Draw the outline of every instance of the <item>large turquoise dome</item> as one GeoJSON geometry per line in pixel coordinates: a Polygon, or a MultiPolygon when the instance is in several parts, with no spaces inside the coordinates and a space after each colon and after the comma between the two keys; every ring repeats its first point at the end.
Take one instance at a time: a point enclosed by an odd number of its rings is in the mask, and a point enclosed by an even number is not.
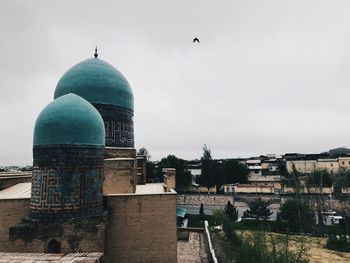
{"type": "Polygon", "coordinates": [[[97,110],[86,100],[74,94],[70,93],[71,94],[64,95],[47,105],[38,116],[35,124],[33,144],[34,146],[45,145],[70,144],[88,145],[105,146],[105,131],[103,119],[97,110]]]}
{"type": "Polygon", "coordinates": [[[118,70],[108,63],[98,58],[92,58],[83,61],[70,68],[60,79],[57,84],[54,96],[55,99],[66,94],[71,93],[77,94],[93,104],[101,104],[119,106],[131,110],[134,108],[133,101],[133,94],[128,82],[126,79],[118,70]]]}

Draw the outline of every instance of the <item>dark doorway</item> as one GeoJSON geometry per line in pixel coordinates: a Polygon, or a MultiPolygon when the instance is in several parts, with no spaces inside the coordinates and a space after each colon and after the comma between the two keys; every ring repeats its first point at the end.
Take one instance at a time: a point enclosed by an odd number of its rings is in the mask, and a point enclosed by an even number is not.
{"type": "Polygon", "coordinates": [[[47,248],[47,252],[50,253],[60,253],[60,246],[59,242],[54,239],[52,239],[48,244],[47,248]]]}

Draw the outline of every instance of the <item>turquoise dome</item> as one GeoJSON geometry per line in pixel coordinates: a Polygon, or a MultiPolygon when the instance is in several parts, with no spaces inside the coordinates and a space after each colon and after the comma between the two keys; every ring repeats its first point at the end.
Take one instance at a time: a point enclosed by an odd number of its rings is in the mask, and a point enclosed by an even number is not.
{"type": "Polygon", "coordinates": [[[134,109],[133,100],[133,94],[128,82],[126,79],[118,70],[108,63],[98,58],[91,58],[81,62],[69,69],[59,80],[56,87],[54,97],[55,99],[66,94],[71,93],[77,94],[87,100],[91,103],[112,105],[119,106],[132,110],[134,109]]]}
{"type": "Polygon", "coordinates": [[[33,145],[35,146],[42,145],[65,144],[77,144],[103,146],[105,145],[105,132],[104,123],[100,114],[88,101],[74,94],[70,93],[59,98],[50,103],[42,110],[35,123],[33,145]]]}

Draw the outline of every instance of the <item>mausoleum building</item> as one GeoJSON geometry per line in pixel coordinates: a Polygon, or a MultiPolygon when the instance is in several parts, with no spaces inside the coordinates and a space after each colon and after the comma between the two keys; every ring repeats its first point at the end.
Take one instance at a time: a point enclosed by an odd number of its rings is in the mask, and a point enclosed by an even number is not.
{"type": "Polygon", "coordinates": [[[117,69],[99,58],[96,49],[94,58],[85,60],[72,67],[59,80],[54,93],[54,100],[43,109],[36,120],[33,139],[33,169],[31,182],[23,181],[6,188],[0,188],[0,252],[71,253],[100,253],[107,262],[177,262],[176,205],[175,174],[173,169],[165,170],[167,180],[163,183],[146,185],[145,158],[136,155],[134,144],[134,129],[133,125],[134,107],[133,93],[127,80],[117,69]]]}

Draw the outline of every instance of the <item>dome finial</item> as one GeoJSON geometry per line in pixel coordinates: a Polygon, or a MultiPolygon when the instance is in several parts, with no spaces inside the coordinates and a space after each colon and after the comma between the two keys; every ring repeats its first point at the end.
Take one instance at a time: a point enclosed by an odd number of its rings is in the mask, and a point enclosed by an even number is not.
{"type": "Polygon", "coordinates": [[[97,58],[98,56],[97,50],[97,46],[96,45],[95,50],[94,57],[97,58]]]}

